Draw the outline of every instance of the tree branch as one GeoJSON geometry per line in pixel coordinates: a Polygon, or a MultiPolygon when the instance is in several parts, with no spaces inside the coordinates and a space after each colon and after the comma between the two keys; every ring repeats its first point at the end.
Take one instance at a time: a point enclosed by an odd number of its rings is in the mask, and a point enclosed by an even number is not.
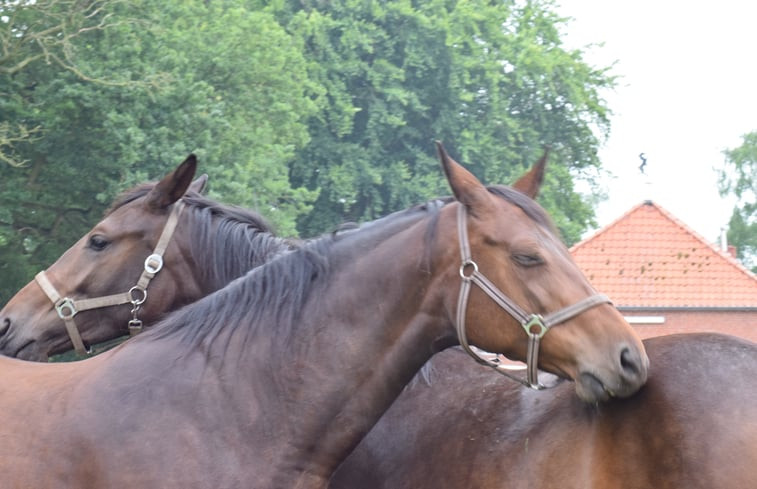
{"type": "Polygon", "coordinates": [[[23,125],[18,125],[14,131],[8,122],[0,122],[0,160],[14,167],[21,167],[26,165],[28,161],[16,157],[13,148],[16,143],[33,141],[38,138],[34,135],[41,134],[41,128],[38,126],[32,128],[28,128],[23,125]]]}

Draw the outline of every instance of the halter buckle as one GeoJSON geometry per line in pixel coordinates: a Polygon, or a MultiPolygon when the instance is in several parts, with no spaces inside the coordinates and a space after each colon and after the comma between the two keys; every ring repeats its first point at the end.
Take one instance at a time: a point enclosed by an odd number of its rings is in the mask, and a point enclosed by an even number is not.
{"type": "Polygon", "coordinates": [[[67,297],[59,301],[55,306],[56,311],[61,319],[66,320],[72,319],[77,313],[73,299],[67,297]]]}
{"type": "Polygon", "coordinates": [[[154,253],[146,258],[144,265],[144,268],[147,273],[156,274],[162,269],[163,265],[163,259],[160,254],[154,253]]]}
{"type": "Polygon", "coordinates": [[[538,314],[532,314],[522,325],[528,336],[533,338],[540,339],[545,335],[549,328],[549,327],[544,324],[544,320],[542,316],[538,314]],[[535,333],[534,330],[535,327],[539,329],[535,333]]]}

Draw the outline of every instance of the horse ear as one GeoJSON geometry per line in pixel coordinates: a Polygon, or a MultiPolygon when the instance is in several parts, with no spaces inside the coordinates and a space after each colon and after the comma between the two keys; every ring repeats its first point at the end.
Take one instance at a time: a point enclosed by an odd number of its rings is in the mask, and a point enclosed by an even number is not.
{"type": "Polygon", "coordinates": [[[512,186],[515,189],[528,196],[533,199],[537,197],[544,179],[545,168],[549,152],[549,148],[547,147],[538,162],[526,173],[519,178],[512,186]]]}
{"type": "Polygon", "coordinates": [[[193,181],[190,186],[188,190],[195,192],[201,195],[205,189],[208,179],[208,174],[203,174],[193,181]]]}
{"type": "Polygon", "coordinates": [[[436,141],[436,145],[439,157],[446,176],[456,199],[467,207],[473,214],[477,209],[482,210],[490,201],[491,196],[485,186],[470,172],[454,160],[448,155],[440,141],[436,141]]]}
{"type": "Polygon", "coordinates": [[[175,170],[159,181],[146,197],[146,201],[148,206],[154,209],[162,209],[167,207],[177,201],[184,195],[191,184],[196,170],[197,162],[195,154],[190,154],[175,170]]]}

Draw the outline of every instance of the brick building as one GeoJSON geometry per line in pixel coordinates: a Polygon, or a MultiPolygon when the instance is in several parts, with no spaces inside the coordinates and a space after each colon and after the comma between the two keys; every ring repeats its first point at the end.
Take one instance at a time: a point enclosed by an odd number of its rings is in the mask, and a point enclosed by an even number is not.
{"type": "Polygon", "coordinates": [[[718,249],[668,212],[652,201],[645,201],[631,209],[617,220],[571,248],[574,259],[597,290],[607,294],[642,337],[684,332],[717,331],[739,336],[757,342],[757,277],[743,266],[729,253],[718,249]]]}

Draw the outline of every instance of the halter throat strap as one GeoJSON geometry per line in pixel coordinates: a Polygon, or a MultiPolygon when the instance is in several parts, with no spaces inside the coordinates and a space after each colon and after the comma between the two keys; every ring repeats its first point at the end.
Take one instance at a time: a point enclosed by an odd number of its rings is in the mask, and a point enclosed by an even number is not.
{"type": "Polygon", "coordinates": [[[68,334],[76,351],[81,357],[91,353],[85,346],[74,320],[76,314],[83,311],[128,303],[132,304],[132,312],[133,318],[128,323],[130,335],[134,335],[142,330],[142,323],[137,317],[137,311],[147,297],[147,288],[150,282],[163,267],[163,256],[176,228],[180,215],[184,208],[184,204],[180,201],[175,203],[152,254],[147,257],[144,263],[144,267],[137,284],[126,292],[93,298],[75,299],[68,297],[63,297],[51,283],[45,271],[41,271],[35,276],[35,280],[53,304],[59,317],[63,320],[68,334]]]}
{"type": "Polygon", "coordinates": [[[605,294],[595,294],[562,309],[544,316],[537,314],[529,314],[514,302],[480,272],[477,263],[472,259],[467,230],[467,215],[465,205],[459,203],[457,220],[461,257],[461,265],[459,271],[462,281],[458,299],[456,327],[459,341],[463,349],[479,363],[493,368],[498,372],[531,388],[539,390],[545,388],[538,380],[538,358],[540,341],[550,328],[566,321],[598,305],[612,303],[605,294]],[[477,285],[497,304],[521,324],[528,338],[528,343],[526,359],[527,378],[523,379],[512,374],[501,364],[483,357],[470,347],[467,338],[465,320],[469,295],[472,283],[477,285]]]}

